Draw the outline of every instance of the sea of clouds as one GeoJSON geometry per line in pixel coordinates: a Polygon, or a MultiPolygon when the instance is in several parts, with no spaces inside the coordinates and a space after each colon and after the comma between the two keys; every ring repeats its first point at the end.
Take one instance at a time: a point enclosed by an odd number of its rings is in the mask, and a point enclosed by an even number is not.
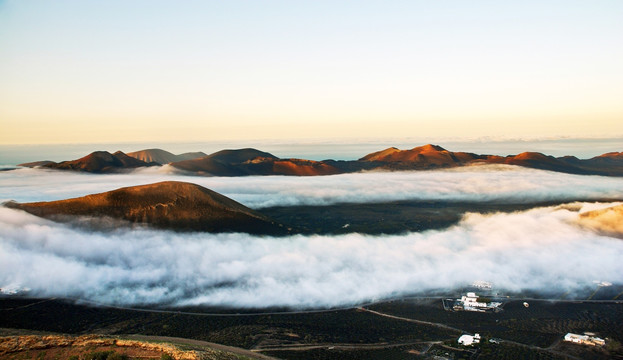
{"type": "Polygon", "coordinates": [[[187,176],[181,175],[173,168],[168,166],[141,169],[130,174],[116,174],[98,175],[63,171],[36,169],[22,169],[0,172],[0,202],[10,200],[25,202],[57,200],[113,190],[121,187],[146,184],[168,180],[184,181],[198,184],[223,194],[249,207],[258,209],[271,206],[324,205],[348,202],[361,203],[406,200],[509,201],[531,203],[537,201],[567,201],[587,199],[600,199],[623,200],[623,179],[614,177],[574,175],[503,165],[487,165],[432,171],[372,172],[310,177],[279,176],[219,177],[187,176]]]}
{"type": "Polygon", "coordinates": [[[38,218],[17,210],[0,207],[0,286],[15,289],[29,288],[33,295],[71,297],[111,304],[208,305],[238,307],[326,307],[355,304],[381,298],[463,286],[477,280],[492,281],[498,289],[519,290],[574,291],[590,286],[595,280],[619,283],[623,282],[623,241],[587,230],[577,225],[578,212],[609,205],[588,203],[571,206],[537,208],[528,211],[487,215],[469,214],[458,224],[447,229],[391,236],[369,236],[358,234],[335,236],[294,236],[287,238],[258,237],[242,234],[179,233],[146,229],[121,228],[106,232],[88,231],[38,218]]]}
{"type": "MultiPolygon", "coordinates": [[[[594,285],[593,280],[623,283],[623,241],[578,223],[579,213],[616,204],[585,202],[563,206],[542,207],[520,212],[488,214],[469,213],[456,225],[446,229],[390,236],[352,234],[337,236],[294,236],[282,238],[260,237],[243,234],[180,233],[142,228],[120,227],[105,231],[96,231],[41,219],[21,211],[0,207],[0,287],[7,289],[29,289],[32,295],[71,297],[111,304],[209,305],[239,307],[328,307],[354,304],[387,297],[460,287],[477,280],[492,281],[497,288],[513,291],[530,290],[578,291],[594,285]]],[[[123,175],[95,175],[36,169],[24,169],[0,172],[0,199],[13,199],[21,202],[61,199],[165,180],[189,181],[211,188],[254,208],[276,205],[317,205],[338,203],[420,199],[535,202],[544,200],[623,199],[623,179],[595,176],[580,176],[506,166],[479,166],[452,170],[384,173],[377,172],[318,177],[249,177],[231,178],[182,176],[165,167],[145,170],[123,175]]]]}

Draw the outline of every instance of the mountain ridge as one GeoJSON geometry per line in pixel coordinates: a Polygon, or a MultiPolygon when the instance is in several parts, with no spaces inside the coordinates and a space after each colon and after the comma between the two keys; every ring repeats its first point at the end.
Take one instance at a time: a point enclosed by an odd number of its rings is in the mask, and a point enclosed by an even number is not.
{"type": "Polygon", "coordinates": [[[31,167],[40,167],[61,170],[68,170],[99,173],[121,172],[140,167],[156,166],[160,164],[152,162],[148,163],[138,159],[131,157],[120,151],[113,153],[106,151],[95,151],[87,155],[78,159],[67,161],[63,161],[59,163],[48,161],[43,161],[19,164],[18,166],[31,167]]]}
{"type": "Polygon", "coordinates": [[[293,176],[309,176],[330,175],[375,170],[393,171],[416,170],[427,170],[486,164],[503,164],[566,173],[588,175],[623,176],[623,152],[610,152],[588,159],[579,159],[573,156],[555,157],[538,152],[524,152],[514,155],[503,156],[449,151],[438,145],[427,144],[407,150],[402,150],[392,147],[365,155],[357,160],[326,160],[320,161],[292,158],[280,158],[270,153],[251,148],[222,150],[208,155],[199,152],[176,155],[160,149],[150,149],[129,153],[137,157],[132,157],[119,151],[113,154],[106,152],[94,152],[80,159],[58,163],[31,162],[19,165],[33,167],[37,166],[62,170],[69,170],[99,173],[127,171],[143,166],[157,166],[168,160],[184,155],[192,158],[179,161],[166,162],[172,167],[191,175],[218,176],[284,175],[293,176]],[[140,159],[157,161],[147,162],[140,159]]]}
{"type": "Polygon", "coordinates": [[[162,149],[156,148],[148,149],[127,153],[127,155],[148,163],[153,162],[157,163],[161,165],[165,165],[172,162],[176,162],[198,158],[204,157],[208,155],[202,152],[188,152],[177,155],[162,149]]]}

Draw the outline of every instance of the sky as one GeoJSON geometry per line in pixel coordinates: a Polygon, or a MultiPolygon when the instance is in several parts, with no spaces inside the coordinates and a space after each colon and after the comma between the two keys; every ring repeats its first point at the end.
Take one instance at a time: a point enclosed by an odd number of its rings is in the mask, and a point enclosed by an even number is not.
{"type": "Polygon", "coordinates": [[[34,144],[253,140],[300,141],[308,139],[344,139],[353,143],[362,139],[439,138],[534,138],[623,136],[623,2],[612,0],[578,1],[283,1],[159,1],[0,0],[0,144],[34,144]]]}

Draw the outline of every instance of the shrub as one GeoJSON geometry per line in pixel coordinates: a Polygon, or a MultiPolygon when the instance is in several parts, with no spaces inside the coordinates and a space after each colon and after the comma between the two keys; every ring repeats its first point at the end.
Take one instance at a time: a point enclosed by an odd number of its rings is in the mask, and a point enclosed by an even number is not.
{"type": "Polygon", "coordinates": [[[128,355],[125,354],[113,353],[109,355],[106,360],[129,360],[129,359],[128,355]]]}
{"type": "Polygon", "coordinates": [[[85,354],[84,360],[129,360],[129,357],[125,354],[119,354],[113,351],[102,351],[98,352],[93,352],[86,355],[85,354]]]}
{"type": "Polygon", "coordinates": [[[107,360],[108,356],[114,351],[100,351],[98,352],[92,352],[85,355],[84,360],[107,360]]]}

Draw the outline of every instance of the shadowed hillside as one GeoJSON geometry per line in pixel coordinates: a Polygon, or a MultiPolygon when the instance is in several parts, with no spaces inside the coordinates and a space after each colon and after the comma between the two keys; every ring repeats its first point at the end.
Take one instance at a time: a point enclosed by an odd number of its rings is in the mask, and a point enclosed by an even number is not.
{"type": "Polygon", "coordinates": [[[186,160],[190,160],[207,156],[207,154],[200,152],[190,152],[177,155],[161,149],[148,149],[139,151],[127,153],[127,155],[148,163],[153,162],[163,165],[173,162],[183,161],[186,160]]]}
{"type": "Polygon", "coordinates": [[[555,157],[536,152],[524,152],[517,155],[502,156],[492,155],[481,155],[470,153],[449,151],[437,145],[428,144],[408,150],[400,150],[396,148],[390,148],[382,151],[369,154],[358,160],[358,162],[366,162],[374,164],[373,168],[392,170],[413,170],[443,168],[448,168],[468,165],[483,164],[504,164],[544,170],[575,174],[592,175],[623,176],[623,153],[608,153],[589,159],[581,160],[571,156],[555,157]]]}
{"type": "Polygon", "coordinates": [[[301,176],[324,175],[336,174],[342,172],[336,168],[323,162],[300,159],[281,159],[271,154],[254,149],[246,148],[247,149],[229,150],[223,150],[202,158],[172,163],[173,167],[190,172],[208,175],[223,176],[273,175],[290,175],[301,176]]]}
{"type": "Polygon", "coordinates": [[[148,163],[129,156],[119,150],[113,154],[106,151],[96,151],[84,157],[74,160],[57,163],[49,161],[28,163],[20,164],[19,166],[33,167],[38,166],[55,169],[80,171],[96,173],[104,173],[117,172],[140,167],[151,166],[155,166],[159,164],[152,162],[148,163]]]}

